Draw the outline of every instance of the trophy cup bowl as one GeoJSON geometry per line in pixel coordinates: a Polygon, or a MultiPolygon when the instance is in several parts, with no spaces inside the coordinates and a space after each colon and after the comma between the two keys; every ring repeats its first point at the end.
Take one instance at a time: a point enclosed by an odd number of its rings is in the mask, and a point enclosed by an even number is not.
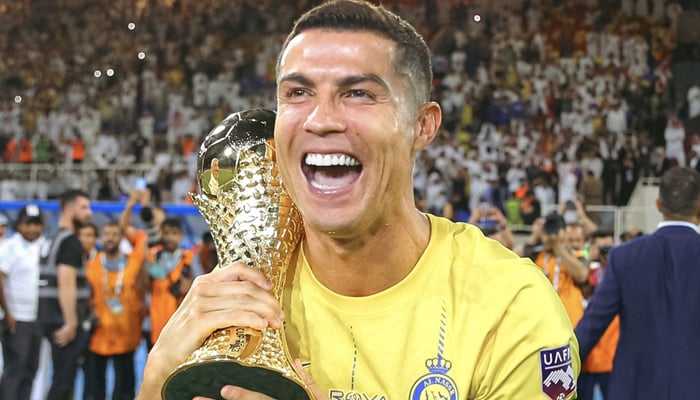
{"type": "MultiPolygon", "coordinates": [[[[238,260],[262,271],[274,285],[273,293],[277,299],[281,299],[287,269],[292,254],[304,233],[300,215],[284,188],[276,167],[273,136],[275,113],[269,110],[253,109],[231,114],[209,133],[202,144],[198,154],[198,177],[200,193],[190,195],[211,231],[221,266],[238,260]]],[[[308,400],[313,398],[291,364],[283,330],[266,328],[262,332],[251,328],[235,326],[214,331],[167,379],[161,393],[163,399],[170,400],[191,399],[197,395],[222,400],[219,393],[222,387],[229,384],[265,394],[277,399],[308,400]]]]}

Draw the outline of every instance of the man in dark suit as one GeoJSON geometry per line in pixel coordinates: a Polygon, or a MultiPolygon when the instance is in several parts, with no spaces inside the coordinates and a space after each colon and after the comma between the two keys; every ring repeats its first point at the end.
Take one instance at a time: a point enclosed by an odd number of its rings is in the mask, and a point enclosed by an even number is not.
{"type": "Polygon", "coordinates": [[[700,391],[700,269],[700,237],[697,226],[700,221],[700,174],[693,169],[676,167],[666,172],[661,179],[659,196],[655,204],[664,218],[654,233],[626,243],[612,250],[604,276],[575,331],[580,343],[580,356],[584,361],[615,315],[620,315],[620,336],[606,398],[618,400],[661,400],[698,398],[700,391]]]}

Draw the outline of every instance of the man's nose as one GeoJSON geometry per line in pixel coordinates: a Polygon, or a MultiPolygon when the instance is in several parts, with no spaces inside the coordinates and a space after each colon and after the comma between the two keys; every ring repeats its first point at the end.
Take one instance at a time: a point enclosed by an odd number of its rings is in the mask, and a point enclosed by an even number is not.
{"type": "Polygon", "coordinates": [[[308,116],[304,124],[304,129],[315,134],[322,135],[344,131],[347,125],[344,110],[342,103],[333,99],[319,99],[312,111],[308,116]]]}

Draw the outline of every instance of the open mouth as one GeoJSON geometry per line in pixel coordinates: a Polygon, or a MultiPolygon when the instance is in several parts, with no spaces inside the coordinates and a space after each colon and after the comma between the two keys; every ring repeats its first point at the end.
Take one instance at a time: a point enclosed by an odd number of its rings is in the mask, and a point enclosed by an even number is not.
{"type": "Polygon", "coordinates": [[[311,186],[319,190],[328,191],[337,190],[351,184],[357,180],[361,173],[362,169],[362,164],[355,158],[346,154],[339,153],[331,154],[310,153],[305,156],[302,165],[303,172],[311,186]]]}

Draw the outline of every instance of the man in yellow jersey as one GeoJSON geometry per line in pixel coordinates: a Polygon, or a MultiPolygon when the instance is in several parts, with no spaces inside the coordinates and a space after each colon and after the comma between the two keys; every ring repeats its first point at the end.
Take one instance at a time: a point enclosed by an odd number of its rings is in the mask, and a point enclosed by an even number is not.
{"type": "MultiPolygon", "coordinates": [[[[431,73],[429,49],[413,27],[385,9],[368,3],[344,0],[323,4],[303,15],[289,35],[278,60],[277,79],[278,108],[275,129],[277,160],[282,179],[303,217],[305,236],[296,253],[292,286],[281,305],[270,292],[272,285],[260,272],[238,262],[197,278],[187,296],[161,333],[146,364],[140,399],[157,399],[166,377],[214,330],[232,325],[259,329],[284,326],[291,354],[316,399],[462,399],[557,400],[574,398],[579,367],[576,338],[561,303],[543,273],[529,260],[520,258],[495,241],[485,238],[477,227],[424,214],[415,209],[411,172],[416,153],[432,142],[443,118],[438,104],[430,101],[431,73]]],[[[264,395],[229,385],[220,390],[223,399],[270,399],[264,395]]]]}

